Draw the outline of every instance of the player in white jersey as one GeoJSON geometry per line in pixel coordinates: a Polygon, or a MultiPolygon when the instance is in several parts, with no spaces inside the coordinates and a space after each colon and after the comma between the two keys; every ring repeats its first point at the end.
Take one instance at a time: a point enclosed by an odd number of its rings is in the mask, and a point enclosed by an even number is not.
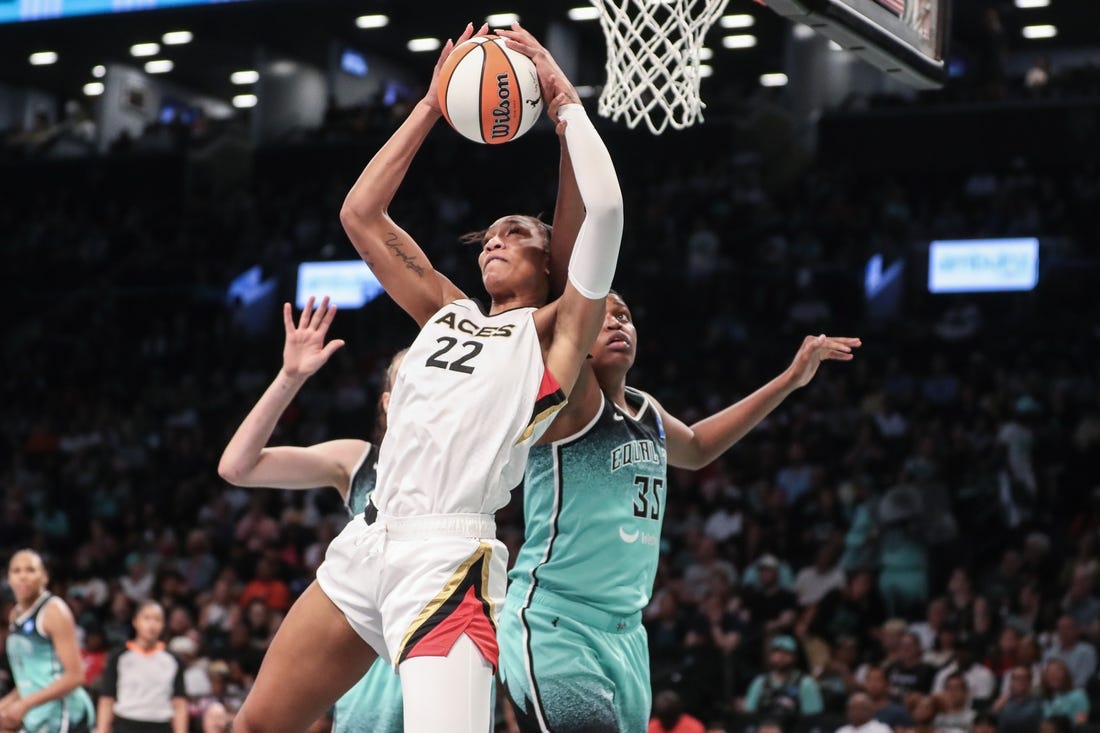
{"type": "MultiPolygon", "coordinates": [[[[533,217],[505,216],[486,229],[478,262],[492,305],[487,313],[433,267],[415,241],[388,216],[387,209],[419,147],[441,115],[436,93],[439,68],[455,44],[446,43],[426,96],[367,166],[344,202],[340,218],[353,244],[389,293],[422,327],[399,371],[391,402],[392,416],[380,451],[377,486],[371,506],[333,541],[315,582],[295,603],[270,646],[254,686],[233,726],[238,731],[302,730],[361,676],[377,654],[398,666],[405,702],[405,730],[420,733],[483,733],[489,729],[492,677],[496,662],[495,616],[504,594],[506,549],[495,537],[493,515],[522,476],[528,452],[570,390],[601,325],[622,234],[622,197],[610,157],[567,79],[546,50],[515,26],[503,33],[511,47],[534,60],[550,116],[562,131],[586,213],[570,261],[564,294],[548,305],[550,231],[533,217]]],[[[474,35],[469,25],[458,43],[474,35]]]]}
{"type": "MultiPolygon", "coordinates": [[[[293,322],[290,303],[283,304],[285,335],[283,365],[275,379],[240,425],[223,452],[218,469],[223,479],[236,486],[299,489],[332,486],[340,493],[350,517],[363,512],[376,483],[377,443],[385,433],[387,412],[393,383],[405,351],[398,352],[387,368],[378,407],[378,425],[374,443],[359,439],[336,439],[306,447],[286,446],[267,447],[279,419],[304,384],[345,343],[338,339],[325,344],[326,335],[336,312],[325,297],[317,309],[311,296],[297,324],[293,322]]],[[[333,733],[401,733],[403,727],[400,683],[391,666],[378,659],[364,677],[335,703],[333,733]]]]}

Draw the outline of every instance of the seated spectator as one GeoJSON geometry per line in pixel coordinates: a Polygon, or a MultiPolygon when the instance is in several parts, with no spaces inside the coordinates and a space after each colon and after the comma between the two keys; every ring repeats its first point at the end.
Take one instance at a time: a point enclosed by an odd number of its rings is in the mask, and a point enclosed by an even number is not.
{"type": "Polygon", "coordinates": [[[949,625],[942,628],[937,632],[936,638],[931,649],[925,651],[922,657],[923,661],[934,669],[939,670],[953,663],[956,658],[958,633],[954,627],[949,625]]]}
{"type": "Polygon", "coordinates": [[[996,647],[984,664],[997,676],[1000,677],[1006,674],[1019,663],[1019,656],[1020,644],[1023,637],[1019,630],[1010,626],[1005,626],[999,635],[996,647]]]}
{"type": "Polygon", "coordinates": [[[1090,567],[1081,565],[1074,570],[1069,589],[1062,601],[1061,608],[1063,613],[1072,618],[1079,628],[1090,634],[1100,630],[1100,600],[1094,593],[1095,575],[1090,567]]]}
{"type": "Polygon", "coordinates": [[[669,690],[662,690],[655,696],[653,704],[653,715],[649,722],[647,733],[707,733],[701,721],[683,712],[683,707],[680,697],[676,692],[669,690]]]}
{"type": "Polygon", "coordinates": [[[935,733],[938,729],[935,724],[935,720],[940,711],[940,707],[936,697],[913,692],[907,704],[914,725],[908,729],[914,733],[935,733]]]}
{"type": "Polygon", "coordinates": [[[779,581],[779,562],[774,556],[766,555],[757,560],[759,579],[759,587],[746,589],[743,596],[743,604],[749,615],[749,622],[759,638],[778,633],[782,634],[793,630],[797,615],[797,602],[793,593],[782,588],[779,581]]]}
{"type": "Polygon", "coordinates": [[[971,733],[976,713],[972,706],[970,693],[964,675],[957,673],[953,673],[947,677],[944,686],[944,690],[940,697],[940,711],[934,719],[934,724],[937,730],[947,733],[971,733]]]}
{"type": "Polygon", "coordinates": [[[816,553],[814,564],[801,569],[795,577],[793,588],[801,607],[806,607],[819,603],[831,590],[844,588],[846,576],[839,562],[841,548],[832,542],[821,546],[816,553]]]}
{"type": "Polygon", "coordinates": [[[847,706],[847,717],[848,723],[837,730],[837,733],[891,733],[891,728],[874,717],[874,706],[868,694],[858,692],[850,696],[847,706]]]}
{"type": "Polygon", "coordinates": [[[768,671],[756,677],[750,685],[743,703],[744,712],[768,716],[785,725],[793,724],[801,718],[822,713],[823,705],[820,691],[813,677],[797,668],[796,663],[798,648],[794,638],[787,635],[777,635],[769,642],[768,671]]]}
{"type": "MultiPolygon", "coordinates": [[[[860,653],[859,641],[853,637],[847,636],[841,638],[829,657],[820,668],[814,668],[814,674],[825,703],[826,711],[839,712],[845,709],[851,695],[861,687],[854,677],[860,653]]],[[[807,650],[807,658],[811,657],[807,650]]]]}
{"type": "Polygon", "coordinates": [[[737,580],[737,572],[732,563],[720,556],[717,543],[710,537],[703,536],[699,539],[691,562],[686,567],[683,575],[684,593],[692,600],[701,599],[711,583],[713,575],[718,572],[724,575],[731,587],[737,580]]]}
{"type": "Polygon", "coordinates": [[[1052,658],[1045,664],[1043,676],[1043,717],[1048,718],[1055,716],[1066,716],[1075,724],[1080,725],[1087,722],[1090,708],[1089,700],[1084,690],[1075,685],[1067,664],[1059,658],[1052,658]]]}
{"type": "Polygon", "coordinates": [[[956,650],[955,660],[951,662],[936,675],[933,685],[933,692],[942,692],[950,675],[957,673],[962,674],[967,684],[972,700],[980,704],[992,700],[996,690],[997,680],[991,671],[977,661],[981,653],[980,643],[974,638],[964,638],[956,650]]]}
{"type": "Polygon", "coordinates": [[[998,700],[993,703],[992,710],[997,716],[997,733],[1034,733],[1043,715],[1043,705],[1041,700],[1033,694],[1031,672],[1027,666],[1019,665],[1008,671],[1009,686],[998,700]]]}
{"type": "Polygon", "coordinates": [[[885,609],[875,589],[873,572],[861,568],[850,575],[843,589],[834,590],[824,597],[821,602],[808,613],[810,618],[809,629],[811,634],[823,638],[834,646],[842,636],[850,636],[859,640],[861,646],[868,647],[872,641],[871,630],[881,625],[885,620],[885,609]]]}
{"type": "Polygon", "coordinates": [[[910,625],[909,630],[918,636],[922,649],[928,651],[932,650],[938,637],[939,631],[947,626],[948,618],[948,606],[946,598],[935,598],[928,603],[925,620],[910,625]]]}
{"type": "Polygon", "coordinates": [[[900,700],[905,700],[910,693],[916,692],[924,694],[931,692],[935,671],[932,667],[923,662],[918,637],[911,632],[904,635],[899,647],[899,660],[886,669],[891,695],[900,700]]]}
{"type": "Polygon", "coordinates": [[[262,557],[256,566],[256,577],[246,585],[239,600],[240,608],[247,608],[254,599],[258,599],[264,602],[267,607],[273,610],[285,612],[290,607],[290,591],[286,584],[277,577],[277,563],[272,557],[262,557]]]}
{"type": "Polygon", "coordinates": [[[889,689],[885,672],[882,667],[869,667],[866,674],[865,689],[874,709],[874,718],[892,728],[905,727],[911,726],[913,722],[907,710],[895,699],[889,695],[889,689]]]}
{"type": "Polygon", "coordinates": [[[1043,662],[1046,667],[1051,660],[1060,660],[1064,662],[1071,675],[1073,687],[1084,688],[1097,667],[1097,657],[1095,649],[1090,642],[1080,640],[1080,629],[1072,616],[1064,615],[1057,620],[1055,642],[1043,657],[1043,662]]]}

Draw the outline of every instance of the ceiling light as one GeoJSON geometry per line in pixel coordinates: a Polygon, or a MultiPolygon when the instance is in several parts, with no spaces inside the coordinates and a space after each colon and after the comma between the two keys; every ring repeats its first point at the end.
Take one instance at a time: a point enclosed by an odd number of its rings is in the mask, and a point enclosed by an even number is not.
{"type": "Polygon", "coordinates": [[[754,35],[748,34],[743,34],[739,35],[732,35],[723,37],[722,42],[724,48],[729,49],[740,49],[751,48],[757,45],[757,39],[754,35]]]}
{"type": "Polygon", "coordinates": [[[798,40],[807,40],[815,36],[814,30],[808,25],[799,23],[794,26],[793,31],[794,37],[798,40]]]}
{"type": "Polygon", "coordinates": [[[381,28],[389,25],[389,17],[383,14],[374,14],[370,15],[365,15],[357,17],[355,23],[358,28],[363,29],[381,28]]]}
{"type": "Polygon", "coordinates": [[[58,58],[58,53],[51,51],[41,51],[30,54],[28,60],[31,65],[40,66],[51,65],[57,62],[58,58]]]}
{"type": "Polygon", "coordinates": [[[83,93],[87,96],[98,96],[103,94],[105,88],[103,83],[99,82],[88,82],[83,87],[83,93]]]}
{"type": "Polygon", "coordinates": [[[765,87],[780,87],[785,86],[788,82],[788,78],[786,74],[782,73],[768,73],[760,76],[760,84],[765,87]]]}
{"type": "Polygon", "coordinates": [[[1015,0],[1015,4],[1017,8],[1026,9],[1049,7],[1050,0],[1015,0]]]}
{"type": "Polygon", "coordinates": [[[699,64],[699,78],[706,78],[712,76],[714,72],[714,70],[712,66],[705,64],[699,64]]]}
{"type": "Polygon", "coordinates": [[[730,29],[735,28],[746,28],[751,27],[755,24],[755,20],[754,16],[747,14],[723,15],[719,21],[721,27],[730,29]]]}
{"type": "Polygon", "coordinates": [[[270,73],[276,76],[287,76],[295,73],[298,69],[298,65],[293,61],[283,59],[272,62],[267,68],[270,73]]]}
{"type": "Polygon", "coordinates": [[[521,17],[515,13],[495,13],[487,15],[485,20],[491,28],[504,28],[508,27],[513,23],[518,23],[521,17]]]}
{"type": "Polygon", "coordinates": [[[235,108],[242,109],[255,107],[258,101],[257,95],[249,94],[244,94],[240,95],[237,95],[232,98],[232,104],[235,108]]]}
{"type": "Polygon", "coordinates": [[[144,66],[146,73],[153,74],[158,74],[167,73],[173,70],[174,66],[173,62],[168,59],[159,59],[146,62],[144,66]]]}
{"type": "Polygon", "coordinates": [[[156,43],[151,42],[149,43],[141,43],[131,46],[130,51],[131,55],[135,57],[147,57],[156,55],[160,50],[160,45],[156,43]]]}
{"type": "Polygon", "coordinates": [[[173,31],[165,33],[162,37],[163,43],[167,45],[184,45],[190,43],[193,39],[193,34],[189,31],[181,30],[179,31],[173,31]]]}
{"type": "Polygon", "coordinates": [[[254,70],[243,70],[234,72],[230,76],[230,80],[233,85],[247,85],[255,83],[259,80],[259,73],[254,70]]]}
{"type": "Polygon", "coordinates": [[[415,38],[408,41],[407,46],[408,50],[414,52],[428,52],[438,50],[442,44],[438,38],[415,38]]]}
{"type": "Polygon", "coordinates": [[[703,61],[707,61],[713,58],[714,54],[713,50],[709,48],[705,47],[700,47],[697,56],[698,60],[703,61]]]}
{"type": "Polygon", "coordinates": [[[1053,25],[1033,25],[1029,26],[1025,26],[1022,30],[1023,37],[1029,39],[1043,39],[1055,37],[1058,33],[1057,28],[1053,25]]]}
{"type": "Polygon", "coordinates": [[[97,65],[93,67],[92,72],[93,77],[98,78],[103,78],[106,74],[106,67],[103,65],[97,65]]]}
{"type": "Polygon", "coordinates": [[[568,10],[568,16],[570,20],[577,21],[585,21],[598,19],[600,16],[599,10],[595,7],[589,6],[577,7],[568,10]]]}

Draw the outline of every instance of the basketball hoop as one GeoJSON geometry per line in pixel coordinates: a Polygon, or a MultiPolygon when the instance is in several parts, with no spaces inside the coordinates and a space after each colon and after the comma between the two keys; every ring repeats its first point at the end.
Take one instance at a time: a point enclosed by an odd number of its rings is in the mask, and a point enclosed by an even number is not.
{"type": "Polygon", "coordinates": [[[607,46],[607,81],[599,98],[598,113],[617,121],[622,118],[631,130],[643,120],[654,135],[659,134],[668,126],[680,130],[702,120],[702,110],[705,106],[700,97],[699,55],[706,33],[723,11],[729,0],[590,0],[600,13],[600,19],[607,46]]]}

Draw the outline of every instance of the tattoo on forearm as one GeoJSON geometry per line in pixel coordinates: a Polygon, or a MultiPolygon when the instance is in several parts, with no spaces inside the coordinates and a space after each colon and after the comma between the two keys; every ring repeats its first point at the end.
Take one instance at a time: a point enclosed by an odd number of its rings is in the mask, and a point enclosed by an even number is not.
{"type": "Polygon", "coordinates": [[[401,259],[407,268],[419,276],[423,276],[424,268],[417,264],[415,256],[407,255],[402,249],[400,245],[398,235],[394,232],[389,232],[384,245],[391,250],[395,256],[401,259]]]}

